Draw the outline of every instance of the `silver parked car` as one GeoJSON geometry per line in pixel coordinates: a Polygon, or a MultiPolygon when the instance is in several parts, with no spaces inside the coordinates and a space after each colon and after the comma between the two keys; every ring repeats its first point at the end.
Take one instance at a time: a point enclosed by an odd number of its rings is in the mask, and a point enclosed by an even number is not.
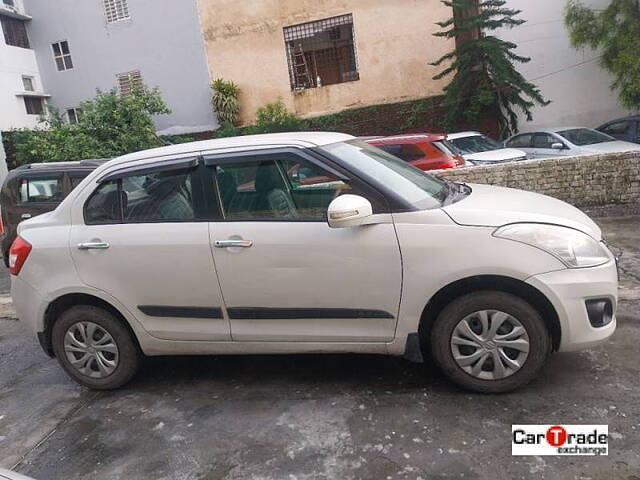
{"type": "Polygon", "coordinates": [[[608,135],[593,129],[581,127],[567,127],[563,128],[550,128],[514,135],[505,142],[505,146],[525,151],[530,158],[538,158],[583,155],[602,153],[608,153],[632,151],[640,151],[640,145],[618,140],[608,135]]]}

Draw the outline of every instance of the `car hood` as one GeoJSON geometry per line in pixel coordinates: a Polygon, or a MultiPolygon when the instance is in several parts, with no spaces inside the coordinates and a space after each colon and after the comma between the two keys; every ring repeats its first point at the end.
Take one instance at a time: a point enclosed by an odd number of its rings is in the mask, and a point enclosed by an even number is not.
{"type": "Polygon", "coordinates": [[[598,240],[601,240],[601,230],[588,216],[578,209],[560,200],[540,194],[509,188],[476,184],[471,184],[472,193],[465,198],[442,209],[458,224],[472,226],[490,226],[497,227],[512,223],[526,222],[556,224],[580,230],[598,240]]]}
{"type": "Polygon", "coordinates": [[[509,161],[517,159],[526,159],[526,153],[520,150],[508,148],[500,149],[484,152],[480,152],[471,154],[464,154],[463,157],[467,160],[471,160],[481,162],[496,162],[509,161]]]}
{"type": "Polygon", "coordinates": [[[640,145],[624,141],[610,141],[612,142],[607,142],[579,147],[585,151],[597,153],[627,152],[630,151],[640,151],[640,145]]]}

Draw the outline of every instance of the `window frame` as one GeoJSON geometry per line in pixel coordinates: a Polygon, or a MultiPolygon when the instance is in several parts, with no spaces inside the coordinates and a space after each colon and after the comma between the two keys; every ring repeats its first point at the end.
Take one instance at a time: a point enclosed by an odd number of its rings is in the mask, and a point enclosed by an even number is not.
{"type": "Polygon", "coordinates": [[[75,65],[72,56],[70,47],[70,43],[67,39],[63,39],[51,43],[54,64],[58,72],[62,72],[71,70],[75,68],[75,65]],[[62,48],[62,43],[66,43],[68,52],[69,53],[65,54],[62,48]],[[62,62],[64,68],[60,69],[57,61],[59,58],[62,62]],[[59,49],[60,53],[58,56],[54,47],[57,44],[59,49]],[[66,58],[68,57],[71,66],[67,68],[66,58]]]}
{"type": "Polygon", "coordinates": [[[120,168],[105,174],[98,179],[92,192],[85,200],[82,208],[84,226],[90,226],[144,224],[169,223],[192,223],[209,221],[203,208],[202,183],[202,163],[199,157],[190,157],[139,165],[120,168]],[[119,195],[119,203],[120,217],[119,221],[87,221],[87,206],[104,183],[113,181],[117,182],[118,193],[122,193],[122,180],[126,178],[160,172],[189,169],[191,183],[191,200],[195,218],[169,220],[165,219],[147,220],[125,220],[123,206],[119,195]]]}
{"type": "Polygon", "coordinates": [[[21,78],[22,78],[23,86],[25,92],[34,92],[36,91],[35,84],[35,78],[32,76],[26,75],[22,75],[21,78]],[[27,88],[27,83],[29,83],[31,88],[27,88]]]}
{"type": "Polygon", "coordinates": [[[78,123],[79,117],[83,110],[79,107],[70,107],[65,109],[65,115],[68,123],[70,124],[74,124],[78,123]],[[74,119],[72,122],[69,112],[73,112],[74,119]]]}
{"type": "Polygon", "coordinates": [[[41,116],[46,114],[47,110],[46,103],[44,97],[39,96],[35,95],[23,95],[23,101],[25,105],[25,110],[27,115],[34,115],[41,116]],[[38,100],[41,107],[41,112],[31,113],[28,103],[34,101],[38,100]]]}
{"type": "Polygon", "coordinates": [[[247,222],[253,223],[262,222],[272,223],[277,222],[282,223],[286,222],[297,223],[327,223],[327,219],[311,219],[307,218],[279,219],[262,218],[254,219],[231,219],[225,217],[218,183],[216,167],[232,164],[251,163],[273,160],[283,160],[283,155],[303,163],[310,164],[331,174],[350,185],[357,193],[370,201],[376,214],[389,213],[389,208],[385,198],[382,194],[356,176],[347,172],[341,167],[330,163],[310,149],[288,148],[280,148],[253,150],[241,152],[211,153],[203,155],[203,164],[207,171],[207,177],[203,179],[206,198],[214,200],[209,202],[209,210],[212,215],[211,222],[226,222],[230,223],[247,222]]]}
{"type": "Polygon", "coordinates": [[[116,23],[126,21],[131,19],[131,15],[129,9],[128,0],[102,0],[103,11],[105,16],[105,21],[107,25],[116,23]],[[120,3],[122,12],[126,12],[126,16],[120,16],[119,14],[118,3],[120,3]],[[114,11],[114,15],[110,16],[109,10],[114,11]],[[113,5],[111,8],[108,4],[113,3],[113,5]]]}
{"type": "Polygon", "coordinates": [[[8,46],[19,48],[32,49],[25,21],[4,15],[0,15],[0,29],[2,29],[5,43],[8,46]],[[18,32],[12,28],[20,23],[20,31],[18,32]],[[11,28],[6,27],[11,24],[11,28]]]}
{"type": "Polygon", "coordinates": [[[360,64],[358,58],[357,40],[353,13],[346,13],[341,15],[333,16],[291,25],[286,25],[282,29],[284,44],[289,76],[290,90],[293,92],[352,82],[360,80],[360,64]],[[313,62],[309,62],[306,58],[307,52],[301,51],[305,57],[304,63],[309,67],[308,62],[315,66],[309,70],[310,84],[302,87],[297,81],[298,69],[301,65],[296,64],[295,59],[297,52],[295,42],[299,43],[312,38],[319,33],[327,32],[332,48],[324,49],[336,51],[341,40],[339,36],[335,38],[335,32],[344,26],[350,26],[351,37],[349,44],[352,48],[352,57],[348,59],[353,63],[354,70],[342,73],[352,73],[354,78],[333,82],[322,81],[319,85],[316,78],[321,75],[317,67],[317,61],[315,53],[322,50],[309,50],[313,55],[313,62]]]}

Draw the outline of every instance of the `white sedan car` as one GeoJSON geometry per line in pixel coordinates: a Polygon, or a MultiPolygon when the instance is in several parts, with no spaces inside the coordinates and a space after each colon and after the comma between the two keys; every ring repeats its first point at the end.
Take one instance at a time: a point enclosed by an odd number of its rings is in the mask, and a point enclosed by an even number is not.
{"type": "Polygon", "coordinates": [[[617,267],[597,225],[575,207],[546,196],[505,188],[444,182],[364,142],[343,134],[319,132],[238,137],[177,145],[126,155],[103,164],[81,182],[56,210],[21,223],[10,253],[13,298],[20,320],[32,328],[43,347],[77,382],[95,389],[117,388],[132,379],[143,355],[353,352],[404,356],[412,360],[433,359],[448,377],[465,388],[485,392],[505,392],[527,383],[541,369],[549,353],[591,347],[608,339],[616,328],[617,267]]]}
{"type": "Polygon", "coordinates": [[[449,143],[454,145],[458,151],[463,157],[468,165],[484,165],[526,160],[528,155],[521,150],[510,148],[506,148],[499,142],[479,132],[473,131],[448,134],[447,139],[449,143]]]}
{"type": "Polygon", "coordinates": [[[634,151],[640,151],[640,145],[620,140],[593,129],[580,127],[566,127],[564,128],[552,128],[514,135],[505,142],[505,146],[523,150],[532,158],[539,158],[582,155],[634,151]]]}

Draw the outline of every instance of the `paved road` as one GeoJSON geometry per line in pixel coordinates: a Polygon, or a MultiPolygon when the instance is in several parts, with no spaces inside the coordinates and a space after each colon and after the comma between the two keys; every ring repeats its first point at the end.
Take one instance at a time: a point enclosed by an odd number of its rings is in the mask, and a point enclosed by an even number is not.
{"type": "Polygon", "coordinates": [[[5,296],[10,294],[11,283],[10,282],[10,275],[3,261],[0,261],[0,296],[5,296]]]}
{"type": "MultiPolygon", "coordinates": [[[[519,478],[637,480],[640,476],[640,382],[638,371],[638,345],[640,341],[640,299],[621,302],[618,330],[608,345],[578,353],[554,355],[540,377],[523,390],[506,395],[474,395],[457,390],[431,369],[393,358],[349,355],[194,357],[149,359],[142,373],[127,387],[116,392],[98,393],[74,385],[15,320],[0,320],[0,467],[12,467],[37,479],[203,479],[372,479],[519,478]],[[510,431],[513,423],[608,423],[612,438],[609,457],[510,457],[510,431]]],[[[627,298],[635,298],[640,283],[636,261],[640,258],[640,216],[602,220],[610,240],[625,247],[623,279],[627,298]]]]}

